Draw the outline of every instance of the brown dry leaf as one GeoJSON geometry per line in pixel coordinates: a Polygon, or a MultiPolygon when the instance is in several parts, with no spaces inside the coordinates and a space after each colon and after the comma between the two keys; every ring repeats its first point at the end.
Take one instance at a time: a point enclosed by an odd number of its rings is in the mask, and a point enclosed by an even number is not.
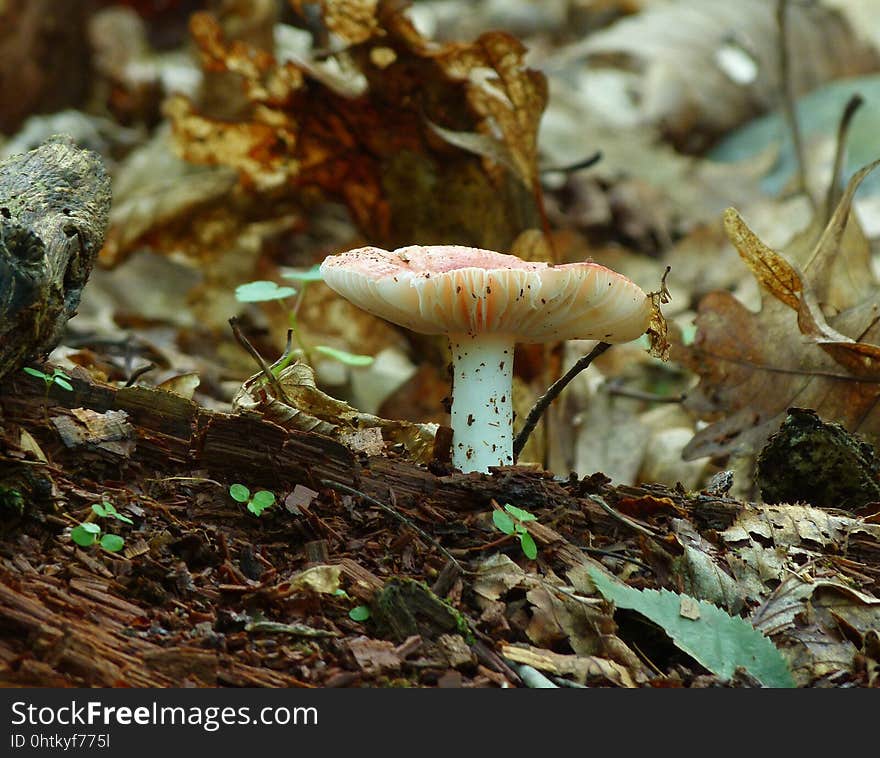
{"type": "Polygon", "coordinates": [[[524,47],[512,35],[489,31],[473,43],[435,45],[422,38],[406,16],[402,4],[388,0],[360,0],[344,3],[320,2],[325,26],[350,44],[331,55],[342,71],[352,72],[348,82],[330,82],[310,61],[281,61],[243,42],[226,43],[218,22],[207,13],[194,14],[191,27],[206,69],[238,73],[252,106],[247,117],[237,122],[212,120],[184,97],[171,97],[166,106],[180,152],[188,161],[235,167],[240,173],[242,185],[275,204],[281,199],[303,198],[316,190],[328,198],[343,201],[367,239],[390,248],[417,240],[424,244],[452,241],[505,250],[520,231],[537,225],[540,190],[537,168],[537,128],[547,97],[544,76],[524,67],[524,47]],[[430,124],[458,133],[474,133],[501,142],[515,171],[444,140],[430,124]]]}
{"type": "Polygon", "coordinates": [[[531,666],[536,669],[561,676],[571,676],[577,683],[584,684],[588,681],[607,681],[623,688],[633,688],[637,686],[636,682],[646,680],[642,671],[632,672],[622,665],[609,659],[586,655],[567,655],[555,653],[548,650],[520,645],[502,645],[502,655],[511,661],[531,666]]]}
{"type": "Polygon", "coordinates": [[[435,456],[434,446],[437,425],[385,419],[359,411],[347,403],[330,396],[317,388],[313,370],[307,363],[295,362],[282,370],[278,376],[278,382],[284,394],[281,398],[262,373],[254,375],[245,381],[233,399],[233,409],[260,412],[268,419],[286,428],[323,434],[371,454],[378,454],[378,441],[384,438],[387,442],[403,444],[410,456],[417,462],[428,464],[435,456]]]}
{"type": "Polygon", "coordinates": [[[697,318],[698,332],[693,346],[682,355],[684,360],[700,377],[700,384],[687,396],[686,407],[712,423],[697,433],[683,453],[688,458],[757,450],[778,427],[788,407],[795,406],[814,409],[824,420],[835,421],[875,442],[880,441],[880,414],[875,412],[880,394],[880,330],[878,326],[878,288],[857,222],[850,219],[852,199],[859,184],[876,163],[855,174],[821,235],[815,222],[781,254],[762,244],[733,209],[727,212],[725,220],[729,236],[766,294],[759,313],[750,312],[729,292],[712,293],[701,300],[697,318]],[[850,287],[833,287],[836,279],[855,283],[850,287]]]}
{"type": "Polygon", "coordinates": [[[880,600],[833,579],[811,578],[805,572],[793,573],[788,574],[771,596],[753,613],[752,624],[763,633],[774,636],[774,641],[786,657],[799,684],[807,685],[819,678],[843,671],[848,672],[853,669],[854,659],[861,645],[854,642],[880,627],[880,600]]]}
{"type": "Polygon", "coordinates": [[[753,599],[765,598],[789,573],[798,571],[804,563],[829,554],[845,554],[854,542],[863,543],[865,552],[880,547],[880,527],[849,516],[839,515],[814,507],[797,505],[764,505],[746,504],[735,523],[719,535],[728,548],[726,560],[742,591],[753,599]]]}
{"type": "MultiPolygon", "coordinates": [[[[704,0],[700,3],[678,0],[654,5],[632,18],[622,19],[607,30],[596,33],[566,52],[567,58],[586,56],[595,64],[609,63],[638,73],[633,84],[639,98],[638,112],[643,122],[658,125],[679,144],[692,149],[778,103],[780,42],[775,3],[767,0],[741,0],[735,4],[722,0],[704,0]]],[[[790,48],[798,53],[791,56],[791,75],[794,93],[802,94],[829,80],[875,70],[878,64],[878,53],[858,35],[841,13],[818,4],[791,3],[787,10],[787,35],[790,48]]]]}

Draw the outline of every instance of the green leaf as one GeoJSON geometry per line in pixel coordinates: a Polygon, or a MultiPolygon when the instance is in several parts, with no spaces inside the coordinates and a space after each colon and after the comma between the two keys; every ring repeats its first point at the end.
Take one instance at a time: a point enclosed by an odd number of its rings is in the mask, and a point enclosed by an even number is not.
{"type": "Polygon", "coordinates": [[[368,606],[360,605],[351,609],[348,614],[351,619],[359,622],[364,621],[370,618],[371,614],[370,608],[368,606]]]}
{"type": "Polygon", "coordinates": [[[497,510],[493,510],[492,519],[495,526],[504,533],[510,535],[514,533],[515,525],[513,520],[508,515],[501,511],[497,510]]]}
{"type": "Polygon", "coordinates": [[[283,299],[296,294],[296,290],[291,287],[282,287],[272,281],[259,280],[247,283],[241,285],[236,288],[235,294],[238,301],[247,303],[269,301],[283,299]]]}
{"type": "Polygon", "coordinates": [[[689,597],[666,590],[637,590],[618,582],[596,569],[590,569],[590,576],[600,593],[618,607],[634,610],[660,626],[678,647],[716,675],[727,678],[731,677],[737,667],[743,667],[767,687],[790,688],[796,686],[787,662],[774,644],[744,619],[732,616],[711,603],[693,600],[699,611],[699,618],[684,617],[681,612],[682,598],[689,597]]]}
{"type": "Polygon", "coordinates": [[[23,372],[30,375],[41,379],[48,382],[52,379],[50,377],[42,371],[29,367],[24,367],[23,372]]]}
{"type": "Polygon", "coordinates": [[[64,378],[55,376],[53,379],[54,384],[68,391],[73,391],[74,389],[71,383],[64,378]]]}
{"type": "Polygon", "coordinates": [[[255,493],[253,497],[253,503],[262,510],[272,506],[275,502],[275,495],[270,491],[260,490],[255,493]]]}
{"type": "Polygon", "coordinates": [[[317,264],[308,269],[286,268],[282,270],[282,274],[283,278],[306,283],[323,281],[323,277],[320,271],[320,264],[317,264]]]}
{"type": "Polygon", "coordinates": [[[537,516],[525,510],[509,504],[506,504],[503,508],[515,518],[522,522],[535,521],[537,520],[537,516]]]}
{"type": "Polygon", "coordinates": [[[114,507],[108,503],[103,503],[101,504],[95,503],[91,505],[91,509],[94,513],[100,517],[107,517],[110,513],[110,509],[114,507]]]}
{"type": "Polygon", "coordinates": [[[229,493],[234,500],[244,503],[248,501],[250,497],[250,492],[247,487],[239,483],[235,483],[229,487],[229,493]]]}
{"type": "Polygon", "coordinates": [[[88,547],[95,543],[98,533],[100,529],[97,525],[89,523],[84,523],[72,528],[70,535],[72,540],[77,544],[84,547],[88,547]]]}
{"type": "Polygon", "coordinates": [[[112,534],[105,534],[100,541],[101,547],[109,552],[119,552],[124,546],[124,539],[118,535],[112,534]]]}
{"type": "Polygon", "coordinates": [[[315,351],[334,359],[344,364],[358,367],[369,366],[374,362],[374,357],[369,355],[355,354],[327,346],[319,345],[314,347],[315,351]]]}
{"type": "Polygon", "coordinates": [[[534,560],[537,556],[538,552],[536,544],[532,536],[527,532],[520,535],[520,542],[523,552],[529,560],[534,560]]]}

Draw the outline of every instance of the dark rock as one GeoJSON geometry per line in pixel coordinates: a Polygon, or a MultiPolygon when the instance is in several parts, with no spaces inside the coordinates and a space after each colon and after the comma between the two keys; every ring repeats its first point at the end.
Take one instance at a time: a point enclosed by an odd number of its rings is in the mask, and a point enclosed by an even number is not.
{"type": "Polygon", "coordinates": [[[867,443],[851,434],[838,424],[823,422],[812,409],[791,408],[779,431],[771,437],[758,456],[757,482],[766,503],[803,502],[820,507],[854,509],[871,502],[880,501],[880,463],[873,448],[867,443]]]}

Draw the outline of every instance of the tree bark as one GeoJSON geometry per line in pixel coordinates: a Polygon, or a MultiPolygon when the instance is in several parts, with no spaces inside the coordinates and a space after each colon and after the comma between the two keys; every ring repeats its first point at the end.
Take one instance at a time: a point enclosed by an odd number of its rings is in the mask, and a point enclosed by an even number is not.
{"type": "Polygon", "coordinates": [[[100,158],[94,153],[77,147],[66,137],[58,136],[27,153],[13,156],[0,164],[0,378],[17,369],[30,358],[47,353],[58,343],[66,323],[74,315],[96,256],[102,245],[109,216],[111,195],[110,182],[100,158]]]}

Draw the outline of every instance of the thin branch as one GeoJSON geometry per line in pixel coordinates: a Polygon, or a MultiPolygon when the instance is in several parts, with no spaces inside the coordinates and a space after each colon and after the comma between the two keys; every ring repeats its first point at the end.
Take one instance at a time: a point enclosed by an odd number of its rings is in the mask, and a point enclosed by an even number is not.
{"type": "Polygon", "coordinates": [[[568,174],[591,167],[599,162],[603,157],[601,151],[598,151],[592,155],[569,165],[554,167],[542,168],[540,171],[541,174],[557,173],[568,174]]]}
{"type": "Polygon", "coordinates": [[[592,363],[594,359],[611,347],[610,343],[599,342],[588,355],[581,358],[561,377],[551,385],[548,389],[536,402],[529,413],[522,428],[515,438],[513,445],[514,460],[518,457],[535,427],[540,420],[544,412],[550,404],[575,377],[592,363]]]}
{"type": "Polygon", "coordinates": [[[660,539],[660,535],[646,526],[620,513],[611,507],[601,496],[595,495],[588,495],[589,499],[596,503],[608,514],[625,525],[637,532],[653,539],[660,539]]]}
{"type": "Polygon", "coordinates": [[[239,325],[237,317],[231,317],[229,323],[235,337],[240,346],[254,359],[263,374],[276,393],[276,398],[291,406],[293,405],[287,396],[277,377],[275,376],[270,367],[259,353],[244,335],[239,325]]]}
{"type": "Polygon", "coordinates": [[[853,116],[864,103],[864,99],[858,92],[850,98],[846,105],[838,127],[835,156],[831,180],[826,197],[824,212],[826,221],[830,219],[835,207],[839,201],[842,190],[840,182],[846,150],[849,129],[853,116]]]}
{"type": "Polygon", "coordinates": [[[609,395],[656,403],[673,404],[677,404],[683,402],[685,398],[685,394],[671,395],[662,395],[624,387],[617,381],[612,381],[607,384],[607,391],[609,395]]]}
{"type": "Polygon", "coordinates": [[[788,29],[787,14],[788,0],[778,0],[776,8],[776,15],[779,32],[779,60],[784,114],[792,137],[796,160],[798,177],[799,190],[806,195],[814,212],[816,211],[816,201],[809,191],[808,187],[806,165],[803,143],[796,112],[796,101],[790,63],[790,52],[787,36],[788,29]]]}
{"type": "Polygon", "coordinates": [[[320,484],[359,497],[373,505],[410,528],[425,540],[434,546],[463,573],[468,574],[474,573],[465,569],[453,555],[434,538],[423,530],[419,526],[392,507],[356,489],[334,480],[322,479],[320,484]]]}

